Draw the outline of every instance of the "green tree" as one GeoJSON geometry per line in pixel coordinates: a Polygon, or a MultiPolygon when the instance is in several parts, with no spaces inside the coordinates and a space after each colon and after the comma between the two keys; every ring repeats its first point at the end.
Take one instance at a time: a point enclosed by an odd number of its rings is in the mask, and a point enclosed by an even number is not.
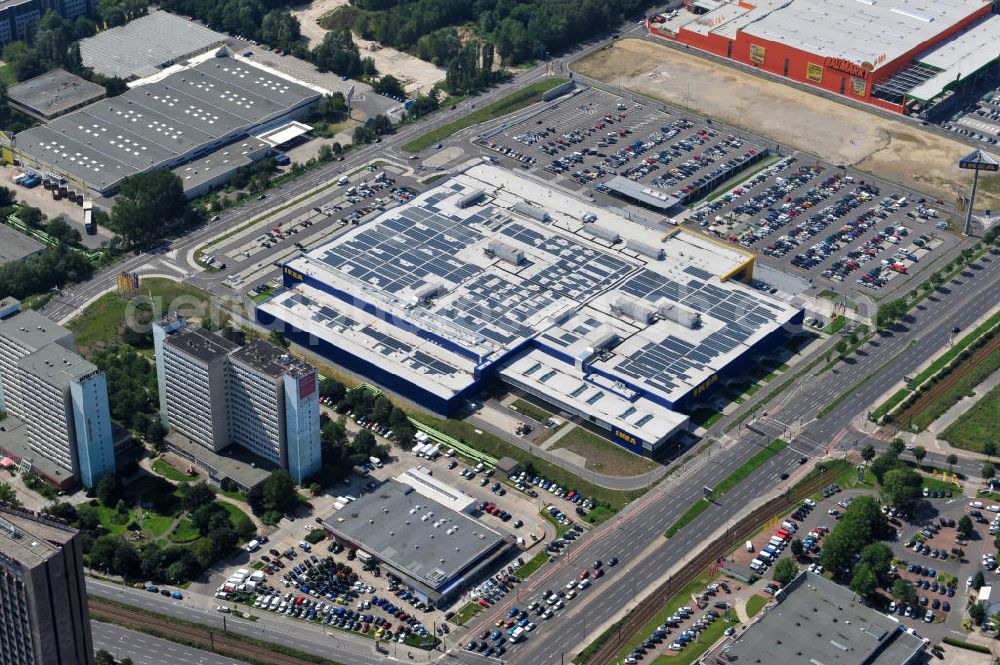
{"type": "Polygon", "coordinates": [[[949,471],[953,470],[954,465],[958,463],[958,455],[952,453],[947,456],[946,461],[949,466],[949,471]]]}
{"type": "Polygon", "coordinates": [[[871,567],[864,563],[859,563],[855,568],[854,573],[849,585],[852,591],[861,596],[868,597],[874,594],[877,587],[877,578],[871,567]]]}
{"type": "Polygon", "coordinates": [[[120,478],[114,474],[106,474],[99,479],[95,487],[95,495],[102,504],[107,507],[113,507],[123,496],[123,490],[120,478]]]}
{"type": "Polygon", "coordinates": [[[387,74],[380,77],[373,85],[373,89],[376,93],[396,98],[406,98],[406,91],[401,81],[391,74],[387,74]]]}
{"type": "Polygon", "coordinates": [[[269,341],[277,346],[279,346],[287,349],[290,345],[290,342],[284,334],[280,331],[276,330],[272,330],[269,335],[269,341]]]}
{"type": "Polygon", "coordinates": [[[4,503],[15,507],[19,507],[22,505],[18,497],[15,489],[9,484],[5,482],[0,482],[0,503],[4,503]]]}
{"type": "Polygon", "coordinates": [[[919,463],[926,457],[927,453],[925,447],[921,446],[916,446],[913,451],[913,455],[916,461],[919,463]]]}
{"type": "Polygon", "coordinates": [[[871,465],[871,470],[877,481],[880,485],[883,483],[886,473],[890,470],[899,466],[900,464],[898,457],[889,453],[886,453],[877,457],[871,465]]]}
{"type": "Polygon", "coordinates": [[[193,484],[182,484],[179,489],[181,504],[184,509],[189,512],[193,512],[201,507],[212,503],[215,499],[216,494],[214,488],[209,485],[204,481],[193,484]]]}
{"type": "Polygon", "coordinates": [[[967,515],[963,515],[958,521],[957,526],[957,532],[960,537],[967,540],[971,538],[974,533],[974,525],[971,518],[967,515]]]}
{"type": "Polygon", "coordinates": [[[786,585],[795,577],[798,572],[798,568],[792,560],[788,558],[781,558],[775,565],[772,572],[773,579],[781,584],[786,585]]]}
{"type": "Polygon", "coordinates": [[[870,443],[866,443],[861,450],[861,455],[863,460],[867,463],[871,462],[876,456],[876,451],[874,446],[870,443]]]}
{"type": "Polygon", "coordinates": [[[981,470],[981,474],[984,479],[988,480],[992,478],[996,475],[995,465],[991,462],[987,461],[982,464],[981,470]]]}
{"type": "Polygon", "coordinates": [[[123,238],[129,247],[145,247],[162,238],[185,229],[197,219],[184,195],[182,181],[176,174],[165,169],[156,169],[125,178],[121,183],[109,221],[110,228],[123,238]]]}
{"type": "Polygon", "coordinates": [[[349,31],[343,30],[334,30],[326,33],[321,44],[317,45],[311,52],[311,60],[321,72],[329,71],[342,76],[358,76],[361,72],[362,66],[359,51],[349,31]]]}
{"type": "Polygon", "coordinates": [[[890,547],[881,542],[875,542],[867,545],[862,549],[860,563],[867,564],[880,580],[887,575],[893,559],[893,553],[890,547]]]}
{"type": "Polygon", "coordinates": [[[897,437],[890,443],[886,451],[896,457],[902,454],[905,449],[905,443],[902,439],[897,437]]]}
{"type": "Polygon", "coordinates": [[[984,442],[983,446],[983,450],[984,454],[990,457],[997,455],[997,446],[995,442],[990,440],[984,442]]]}
{"type": "Polygon", "coordinates": [[[978,591],[985,583],[985,579],[982,570],[978,570],[973,577],[973,581],[971,586],[974,590],[978,591]]]}
{"type": "Polygon", "coordinates": [[[115,661],[112,655],[107,650],[99,649],[95,654],[95,665],[116,665],[115,661]]]}
{"type": "Polygon", "coordinates": [[[969,615],[976,625],[982,625],[986,615],[985,609],[977,603],[974,603],[969,606],[969,615]]]}
{"type": "Polygon", "coordinates": [[[263,499],[267,510],[285,513],[297,504],[298,499],[295,489],[295,485],[288,472],[282,469],[277,469],[268,477],[263,486],[263,499]]]}
{"type": "Polygon", "coordinates": [[[898,602],[910,605],[916,605],[917,601],[917,596],[914,587],[908,582],[901,578],[897,578],[893,583],[891,591],[892,597],[898,602]]]}
{"type": "Polygon", "coordinates": [[[922,481],[921,476],[911,469],[904,467],[898,467],[890,470],[885,474],[881,489],[881,493],[887,504],[893,507],[905,509],[909,509],[920,496],[922,481]]]}
{"type": "Polygon", "coordinates": [[[796,538],[791,541],[790,548],[791,553],[796,557],[801,557],[804,551],[803,541],[799,538],[796,538]]]}

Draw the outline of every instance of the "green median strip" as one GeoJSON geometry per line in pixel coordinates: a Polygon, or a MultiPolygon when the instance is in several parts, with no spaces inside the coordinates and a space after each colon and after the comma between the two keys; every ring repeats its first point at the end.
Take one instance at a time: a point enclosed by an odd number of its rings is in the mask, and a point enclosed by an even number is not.
{"type": "Polygon", "coordinates": [[[526,579],[549,561],[551,557],[549,553],[543,550],[537,554],[530,560],[522,566],[515,570],[513,574],[522,580],[526,579]]]}
{"type": "Polygon", "coordinates": [[[880,373],[903,353],[907,351],[916,344],[916,340],[911,340],[903,349],[895,354],[875,370],[860,380],[818,412],[817,418],[823,418],[831,412],[842,402],[873,378],[880,373]]]}
{"type": "Polygon", "coordinates": [[[412,153],[418,152],[442,140],[467,127],[496,119],[537,102],[541,100],[543,93],[569,80],[564,78],[553,78],[531,84],[456,120],[441,126],[403,145],[401,149],[405,152],[412,153]]]}
{"type": "MultiPolygon", "coordinates": [[[[788,446],[787,442],[780,439],[776,439],[756,453],[740,467],[727,476],[713,489],[711,499],[715,501],[737,486],[759,467],[772,457],[788,446]]],[[[670,538],[705,511],[712,503],[708,498],[702,498],[692,505],[665,533],[665,538],[670,538]]]]}
{"type": "Polygon", "coordinates": [[[1000,312],[997,312],[986,321],[980,325],[971,332],[963,337],[950,349],[925,369],[914,377],[910,384],[911,388],[916,388],[945,367],[965,349],[987,332],[1000,324],[1000,312]]]}

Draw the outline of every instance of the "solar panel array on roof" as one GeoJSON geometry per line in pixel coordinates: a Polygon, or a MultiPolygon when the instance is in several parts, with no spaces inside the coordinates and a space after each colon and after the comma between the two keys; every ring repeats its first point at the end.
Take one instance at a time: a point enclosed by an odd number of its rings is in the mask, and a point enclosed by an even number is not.
{"type": "Polygon", "coordinates": [[[483,238],[481,234],[460,219],[447,217],[418,208],[407,208],[400,213],[351,236],[346,242],[332,246],[325,251],[321,260],[333,268],[390,293],[396,293],[407,288],[417,288],[422,285],[425,277],[434,276],[453,284],[459,283],[480,272],[478,268],[453,257],[461,250],[483,238]]]}
{"type": "Polygon", "coordinates": [[[725,323],[720,330],[712,332],[696,345],[669,335],[661,342],[647,345],[621,361],[616,368],[626,375],[670,391],[678,387],[681,380],[689,380],[697,373],[703,372],[713,360],[729,353],[745,343],[763,327],[776,321],[779,308],[764,300],[755,299],[743,292],[726,290],[714,285],[693,279],[682,285],[651,271],[645,269],[621,285],[622,291],[653,303],[665,298],[725,323]]]}

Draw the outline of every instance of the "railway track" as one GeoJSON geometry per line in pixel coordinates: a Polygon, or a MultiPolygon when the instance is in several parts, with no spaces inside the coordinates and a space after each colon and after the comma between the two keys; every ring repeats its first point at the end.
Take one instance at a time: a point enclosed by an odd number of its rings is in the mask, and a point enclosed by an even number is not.
{"type": "Polygon", "coordinates": [[[703,571],[722,557],[738,542],[745,539],[746,534],[756,531],[772,517],[796,505],[804,498],[816,493],[826,482],[825,475],[821,474],[803,483],[792,491],[769,501],[739,521],[724,534],[709,544],[680,571],[665,582],[637,606],[635,610],[626,618],[615,636],[611,636],[600,648],[584,661],[584,665],[608,665],[618,662],[617,655],[627,641],[656,616],[666,602],[703,571]]]}
{"type": "Polygon", "coordinates": [[[1000,334],[996,334],[977,349],[957,367],[944,376],[921,396],[911,405],[894,417],[895,423],[907,423],[953,387],[963,378],[967,375],[970,370],[1000,348],[1000,334]]]}
{"type": "Polygon", "coordinates": [[[105,602],[92,596],[88,599],[92,619],[112,623],[167,639],[180,642],[216,653],[261,665],[337,665],[332,661],[324,659],[308,660],[275,652],[264,646],[254,644],[218,631],[207,628],[202,628],[175,622],[166,617],[133,608],[126,608],[105,602]]]}

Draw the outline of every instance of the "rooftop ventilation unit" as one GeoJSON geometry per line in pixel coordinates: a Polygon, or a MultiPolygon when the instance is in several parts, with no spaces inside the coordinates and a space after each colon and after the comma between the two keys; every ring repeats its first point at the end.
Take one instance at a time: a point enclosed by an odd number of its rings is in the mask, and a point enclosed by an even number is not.
{"type": "Polygon", "coordinates": [[[657,303],[658,313],[661,318],[677,323],[691,329],[695,329],[701,326],[701,316],[698,312],[677,303],[672,302],[662,299],[657,303]]]}
{"type": "Polygon", "coordinates": [[[632,239],[626,241],[626,248],[639,254],[658,261],[663,259],[664,255],[664,251],[662,247],[658,247],[632,239]]]}
{"type": "Polygon", "coordinates": [[[523,202],[518,202],[513,206],[513,210],[523,215],[541,222],[547,222],[551,219],[548,213],[540,208],[535,207],[523,202]]]}
{"type": "Polygon", "coordinates": [[[621,241],[621,237],[620,234],[612,229],[596,224],[594,224],[586,229],[587,232],[600,239],[610,242],[611,244],[615,244],[621,241]]]}
{"type": "Polygon", "coordinates": [[[522,249],[513,246],[496,239],[491,239],[487,247],[488,252],[500,259],[507,261],[515,265],[519,265],[524,262],[524,253],[522,249]]]}
{"type": "Polygon", "coordinates": [[[647,324],[652,322],[654,311],[650,308],[637,301],[619,298],[611,306],[612,311],[618,314],[627,316],[640,323],[647,324]]]}

